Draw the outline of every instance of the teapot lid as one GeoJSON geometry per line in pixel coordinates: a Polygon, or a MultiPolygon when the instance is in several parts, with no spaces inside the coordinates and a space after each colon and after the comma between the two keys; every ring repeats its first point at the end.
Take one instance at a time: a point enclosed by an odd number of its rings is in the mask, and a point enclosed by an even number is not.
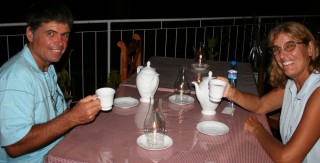
{"type": "Polygon", "coordinates": [[[155,71],[155,68],[150,67],[151,62],[149,61],[147,61],[147,66],[142,69],[144,71],[155,71]]]}
{"type": "Polygon", "coordinates": [[[208,74],[209,75],[205,77],[204,76],[202,80],[204,81],[205,80],[211,80],[212,78],[212,71],[209,71],[208,74]]]}

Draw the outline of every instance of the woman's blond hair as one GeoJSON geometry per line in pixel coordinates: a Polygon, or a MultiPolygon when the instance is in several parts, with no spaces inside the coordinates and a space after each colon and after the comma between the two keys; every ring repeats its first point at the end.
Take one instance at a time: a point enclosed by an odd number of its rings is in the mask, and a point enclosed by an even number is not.
{"type": "MultiPolygon", "coordinates": [[[[318,69],[319,72],[320,68],[319,49],[318,44],[310,30],[302,24],[297,22],[286,22],[277,26],[272,30],[270,32],[268,38],[269,44],[268,42],[268,47],[270,47],[274,46],[274,42],[277,37],[281,34],[285,34],[292,38],[295,38],[300,40],[307,46],[313,45],[313,49],[310,51],[311,55],[310,54],[309,72],[311,73],[318,69]]],[[[276,58],[273,58],[270,65],[268,70],[269,72],[270,77],[269,81],[272,87],[277,88],[284,88],[287,81],[287,78],[278,64],[275,59],[276,58]]]]}

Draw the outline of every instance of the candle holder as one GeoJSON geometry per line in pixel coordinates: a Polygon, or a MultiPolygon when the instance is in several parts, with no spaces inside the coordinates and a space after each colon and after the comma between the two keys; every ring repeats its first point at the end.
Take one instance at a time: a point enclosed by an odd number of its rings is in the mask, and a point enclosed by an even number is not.
{"type": "Polygon", "coordinates": [[[179,103],[181,104],[186,103],[188,102],[188,98],[190,94],[191,90],[191,86],[188,80],[188,67],[184,65],[181,65],[179,69],[179,72],[176,80],[174,86],[175,99],[175,103],[179,103]]]}
{"type": "Polygon", "coordinates": [[[166,122],[162,112],[162,98],[159,99],[154,101],[153,104],[151,101],[150,103],[148,112],[144,122],[144,134],[146,135],[147,139],[147,144],[148,148],[153,149],[161,149],[164,145],[164,139],[166,132],[166,122]]]}
{"type": "Polygon", "coordinates": [[[198,67],[202,67],[202,66],[204,63],[206,59],[205,46],[206,45],[202,42],[199,42],[199,44],[197,48],[196,49],[195,54],[194,61],[197,66],[198,67]]]}

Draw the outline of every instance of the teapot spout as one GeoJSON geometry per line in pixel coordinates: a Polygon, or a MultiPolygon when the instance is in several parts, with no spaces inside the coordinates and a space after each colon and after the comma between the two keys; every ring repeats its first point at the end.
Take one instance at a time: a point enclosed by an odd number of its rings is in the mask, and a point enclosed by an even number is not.
{"type": "Polygon", "coordinates": [[[151,79],[152,84],[153,82],[157,82],[158,81],[153,81],[159,79],[159,77],[158,79],[159,74],[154,74],[156,75],[152,77],[154,78],[151,79]]]}
{"type": "Polygon", "coordinates": [[[197,92],[200,88],[199,89],[199,84],[195,81],[190,82],[195,86],[195,91],[197,92]]]}

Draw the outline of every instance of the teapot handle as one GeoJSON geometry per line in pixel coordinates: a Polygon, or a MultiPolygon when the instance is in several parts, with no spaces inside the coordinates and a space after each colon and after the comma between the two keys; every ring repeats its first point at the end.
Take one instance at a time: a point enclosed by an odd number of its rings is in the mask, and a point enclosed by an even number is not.
{"type": "Polygon", "coordinates": [[[137,72],[138,74],[143,67],[144,66],[142,66],[138,66],[137,68],[137,72]]]}

